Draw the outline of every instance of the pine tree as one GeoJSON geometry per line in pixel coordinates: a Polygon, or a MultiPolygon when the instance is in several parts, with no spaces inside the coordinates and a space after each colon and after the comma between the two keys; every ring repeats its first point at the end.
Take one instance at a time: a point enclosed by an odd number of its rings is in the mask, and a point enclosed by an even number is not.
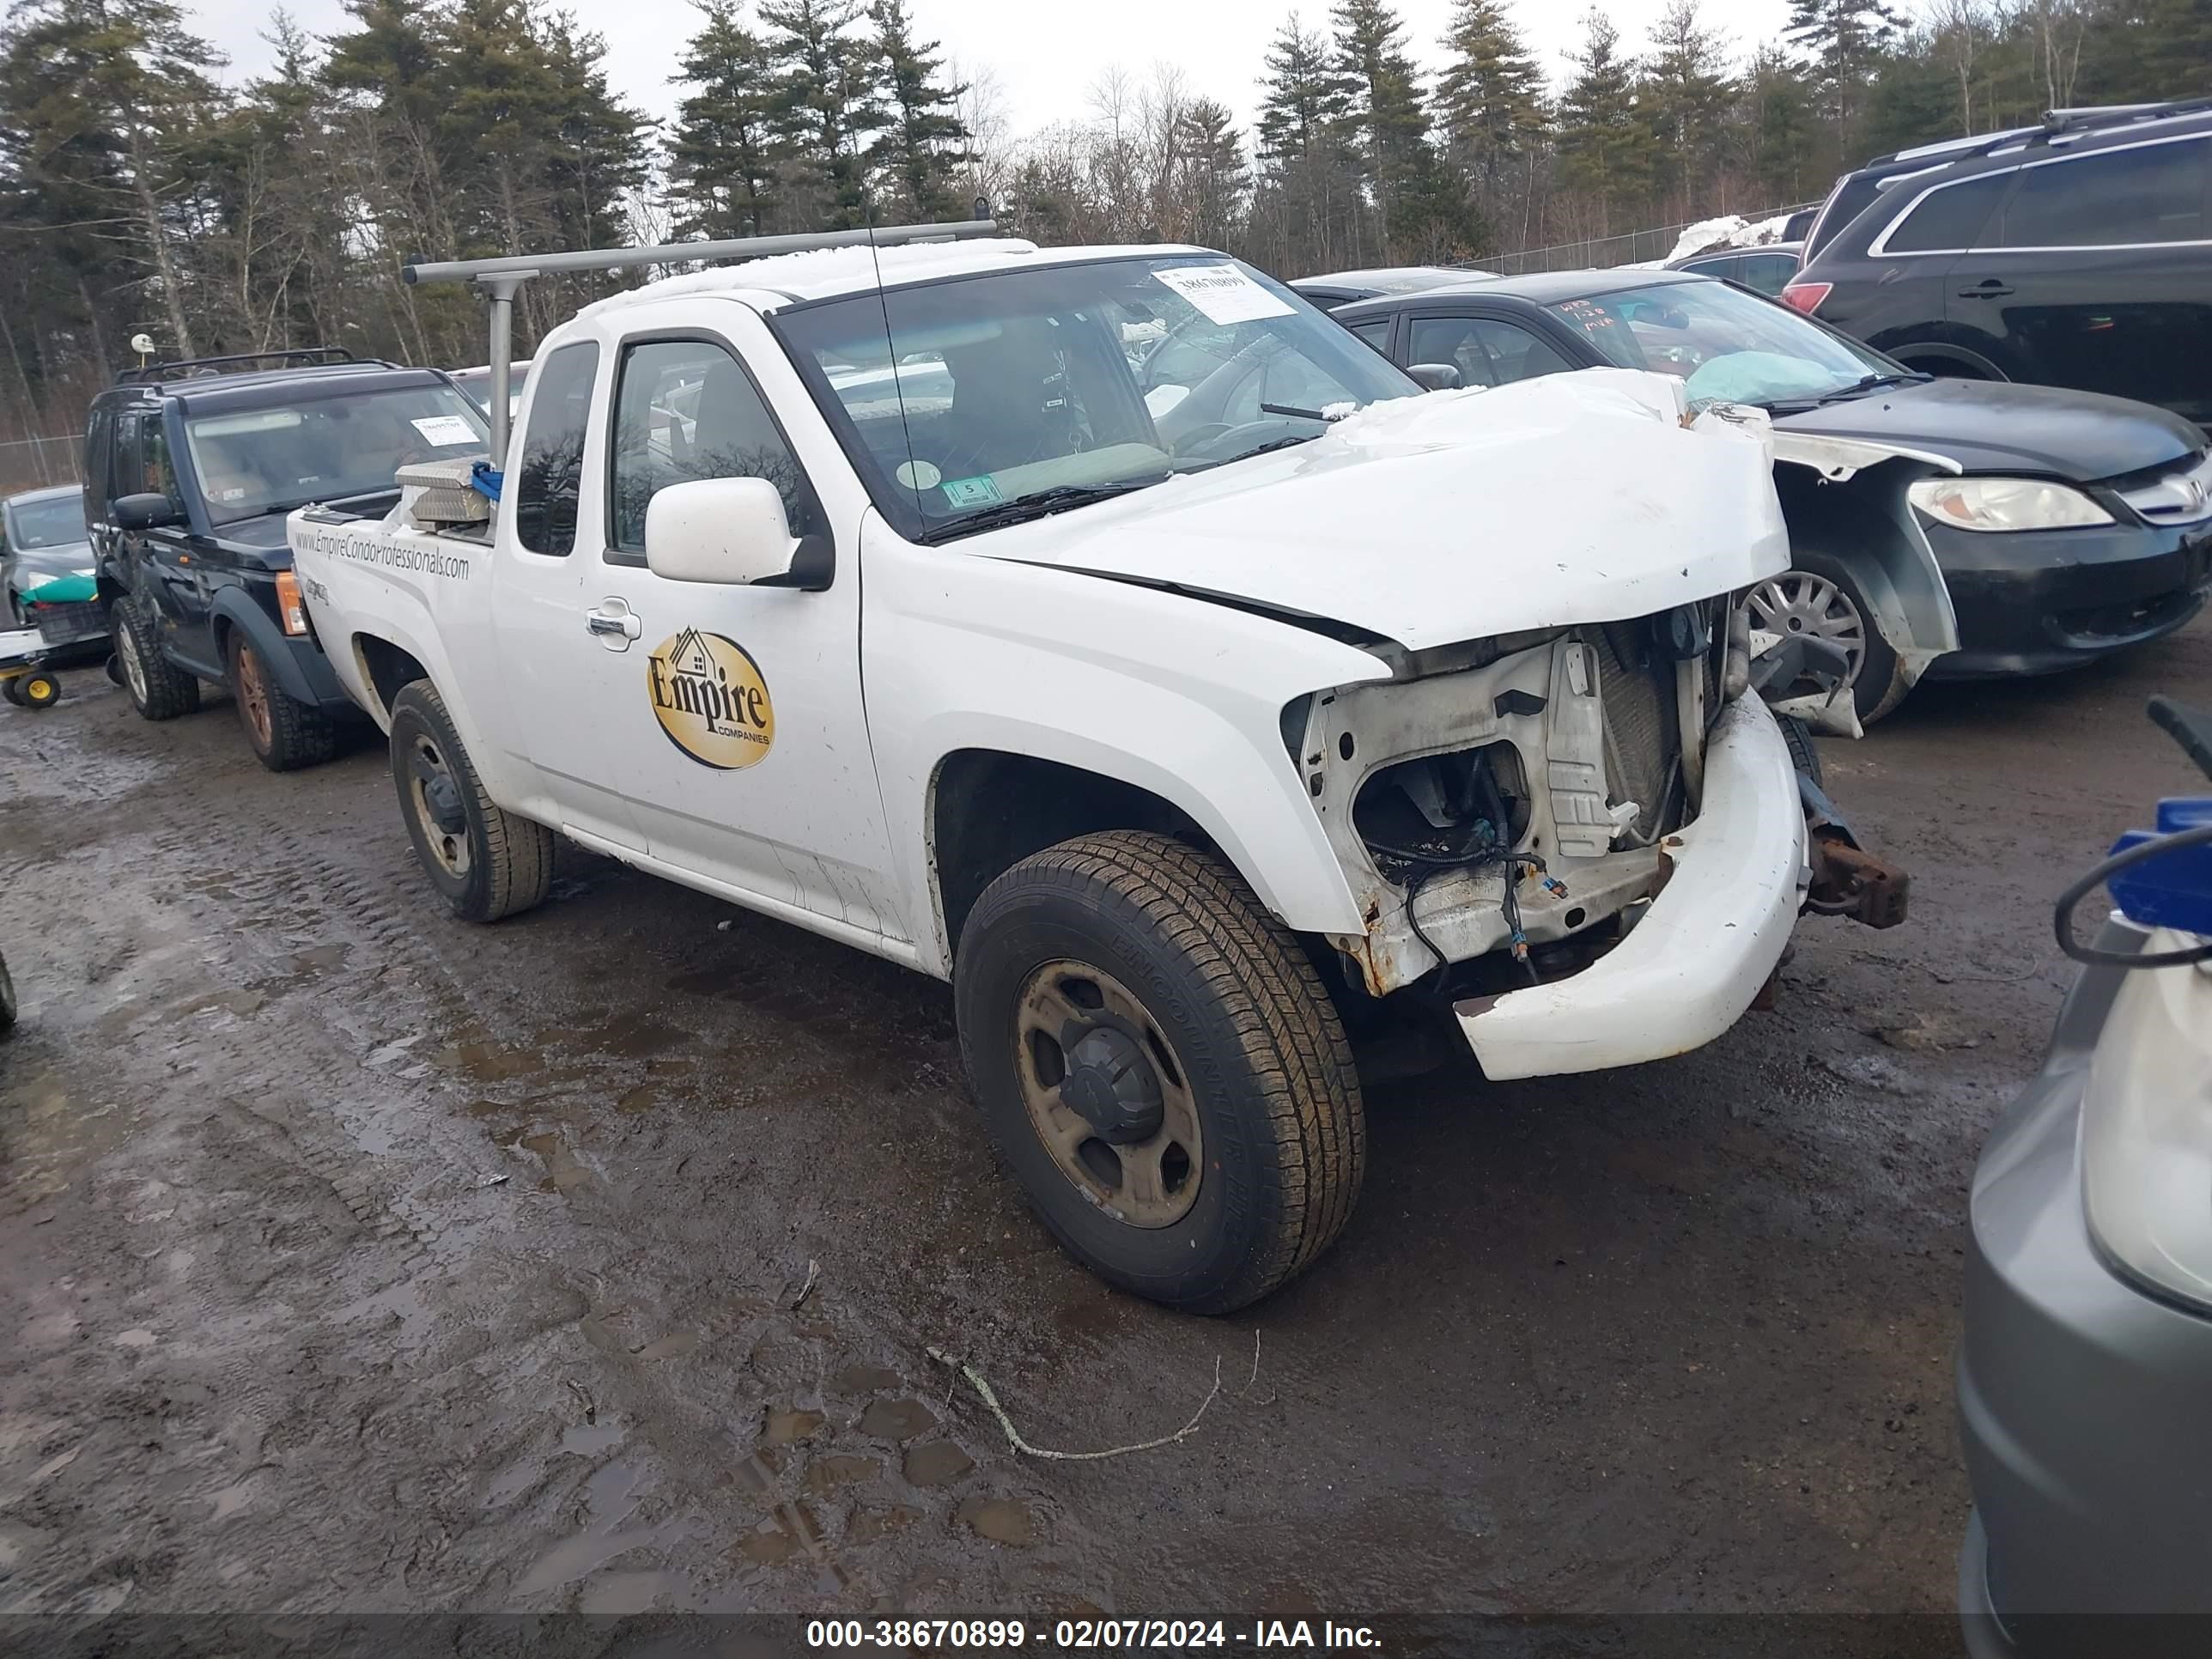
{"type": "Polygon", "coordinates": [[[1837,144],[1844,153],[1853,150],[1863,105],[1863,88],[1875,58],[1902,20],[1890,0],[1792,0],[1784,36],[1797,48],[1813,70],[1814,82],[1825,100],[1837,144]]]}
{"type": "Polygon", "coordinates": [[[1430,120],[1416,69],[1407,49],[1405,24],[1383,0],[1340,0],[1332,15],[1336,69],[1351,92],[1346,124],[1361,155],[1365,174],[1394,247],[1420,246],[1431,254],[1465,234],[1467,216],[1463,196],[1441,164],[1430,141],[1430,120]]]}
{"type": "Polygon", "coordinates": [[[855,30],[863,15],[856,0],[764,0],[759,9],[771,62],[776,66],[780,109],[799,138],[798,157],[818,181],[821,199],[817,228],[852,228],[866,222],[869,216],[866,151],[871,136],[890,122],[876,84],[873,42],[855,30]]]}
{"type": "Polygon", "coordinates": [[[1382,254],[1369,234],[1359,191],[1359,166],[1348,141],[1353,88],[1334,63],[1327,39],[1304,27],[1295,12],[1287,18],[1266,51],[1256,137],[1262,179],[1258,216],[1267,227],[1261,256],[1271,264],[1323,269],[1382,254]]]}
{"type": "Polygon", "coordinates": [[[1230,110],[1219,102],[1200,98],[1190,104],[1178,117],[1176,134],[1189,228],[1183,234],[1203,246],[1225,248],[1238,237],[1249,176],[1243,145],[1230,110]]]}
{"type": "Polygon", "coordinates": [[[676,234],[716,239],[768,234],[785,229],[781,173],[793,149],[790,131],[771,80],[772,68],[763,41],[744,24],[735,0],[709,0],[700,8],[704,21],[678,62],[679,81],[696,89],[681,100],[669,143],[671,180],[678,207],[676,234]]]}
{"type": "Polygon", "coordinates": [[[943,60],[938,43],[917,40],[903,0],[875,0],[871,8],[880,88],[890,111],[889,124],[875,150],[890,175],[899,214],[918,223],[966,216],[967,210],[957,201],[956,176],[971,158],[966,145],[969,137],[956,110],[966,87],[942,81],[943,60]]]}
{"type": "Polygon", "coordinates": [[[1589,195],[1597,210],[1598,229],[1604,233],[1615,216],[1640,207],[1649,183],[1650,141],[1634,102],[1636,79],[1632,64],[1620,53],[1618,31],[1608,17],[1595,8],[1584,16],[1584,41],[1571,58],[1576,69],[1560,98],[1555,141],[1562,182],[1589,195]]]}
{"type": "Polygon", "coordinates": [[[1705,192],[1720,163],[1724,141],[1724,121],[1736,89],[1727,71],[1725,46],[1718,32],[1704,23],[1698,0],[1672,0],[1653,30],[1639,95],[1656,146],[1651,158],[1653,182],[1671,212],[1687,220],[1712,207],[1705,192]]]}
{"type": "Polygon", "coordinates": [[[1540,140],[1545,126],[1542,73],[1498,0],[1457,0],[1449,28],[1441,41],[1449,57],[1438,84],[1435,107],[1454,154],[1484,183],[1486,194],[1495,194],[1503,167],[1540,140]]]}
{"type": "Polygon", "coordinates": [[[1740,112],[1735,152],[1766,204],[1802,202],[1825,185],[1826,175],[1815,173],[1817,142],[1810,91],[1798,66],[1778,47],[1769,44],[1755,51],[1744,75],[1739,98],[1740,112]]]}

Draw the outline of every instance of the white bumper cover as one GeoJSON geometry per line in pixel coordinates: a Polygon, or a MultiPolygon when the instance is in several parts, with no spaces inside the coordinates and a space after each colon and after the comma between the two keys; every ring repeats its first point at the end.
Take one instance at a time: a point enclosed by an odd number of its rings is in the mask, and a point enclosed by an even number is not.
{"type": "Polygon", "coordinates": [[[1718,1037],[1740,1018],[1774,970],[1791,935],[1808,872],[1805,824],[1795,773],[1783,735],[1763,702],[1746,696],[1724,709],[1708,741],[1701,811],[1697,819],[1663,843],[1674,869],[1663,890],[1625,940],[1590,968],[1559,981],[1455,1004],[1459,1022],[1486,1076],[1498,1080],[1606,1069],[1684,1054],[1718,1037]]]}

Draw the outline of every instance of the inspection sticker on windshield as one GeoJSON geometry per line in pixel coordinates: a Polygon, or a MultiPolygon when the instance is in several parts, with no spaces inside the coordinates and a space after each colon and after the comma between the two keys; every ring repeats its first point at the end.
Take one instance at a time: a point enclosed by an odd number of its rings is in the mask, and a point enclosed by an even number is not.
{"type": "Polygon", "coordinates": [[[1183,296],[1212,322],[1224,325],[1293,313],[1293,307],[1269,292],[1236,266],[1225,264],[1165,268],[1151,272],[1155,279],[1183,296]]]}
{"type": "Polygon", "coordinates": [[[429,417],[414,418],[410,422],[426,442],[436,447],[454,447],[479,441],[477,434],[466,420],[458,416],[447,415],[429,417]]]}
{"type": "Polygon", "coordinates": [[[961,507],[975,507],[1000,501],[1002,496],[993,477],[988,475],[945,481],[941,487],[950,505],[961,507]]]}

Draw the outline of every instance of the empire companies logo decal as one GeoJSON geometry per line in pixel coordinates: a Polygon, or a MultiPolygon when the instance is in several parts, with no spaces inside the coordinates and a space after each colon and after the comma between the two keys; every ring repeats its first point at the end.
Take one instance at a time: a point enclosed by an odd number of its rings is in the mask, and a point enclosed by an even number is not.
{"type": "Polygon", "coordinates": [[[742,647],[722,635],[687,629],[663,642],[647,659],[649,690],[656,719],[672,743],[697,763],[719,769],[742,769],[765,758],[774,741],[775,717],[768,689],[756,663],[742,647]]]}

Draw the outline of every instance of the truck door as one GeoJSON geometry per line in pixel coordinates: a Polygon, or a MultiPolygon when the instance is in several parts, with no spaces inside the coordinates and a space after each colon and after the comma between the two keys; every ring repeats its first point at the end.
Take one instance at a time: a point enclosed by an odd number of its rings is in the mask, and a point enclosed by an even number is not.
{"type": "Polygon", "coordinates": [[[508,745],[532,767],[562,827],[586,841],[641,853],[647,845],[627,800],[634,769],[623,751],[631,738],[611,708],[635,678],[636,635],[602,618],[605,601],[596,574],[598,538],[590,528],[602,497],[589,462],[594,404],[605,401],[600,345],[585,339],[556,349],[538,368],[503,495],[492,614],[508,745]]]}
{"type": "MultiPolygon", "coordinates": [[[[196,670],[222,677],[209,626],[209,611],[197,563],[203,551],[196,547],[190,524],[181,522],[139,532],[123,532],[123,561],[130,571],[129,583],[153,609],[165,653],[196,670]]],[[[157,407],[125,415],[117,453],[118,477],[112,494],[160,493],[182,511],[182,497],[169,451],[164,411],[157,407]]]]}
{"type": "Polygon", "coordinates": [[[908,937],[890,877],[889,844],[860,695],[858,508],[848,524],[832,525],[799,454],[746,366],[746,355],[776,374],[792,398],[806,395],[757,317],[733,305],[728,338],[702,331],[631,339],[619,346],[610,434],[609,501],[582,599],[630,635],[605,657],[621,670],[599,714],[632,767],[634,806],[655,859],[767,901],[763,908],[798,907],[868,936],[908,937]],[[839,563],[833,585],[820,592],[667,580],[647,568],[644,537],[647,503],[659,489],[690,479],[762,477],[777,484],[794,533],[836,537],[839,563]],[[698,697],[709,694],[714,705],[702,719],[698,697]]]}

